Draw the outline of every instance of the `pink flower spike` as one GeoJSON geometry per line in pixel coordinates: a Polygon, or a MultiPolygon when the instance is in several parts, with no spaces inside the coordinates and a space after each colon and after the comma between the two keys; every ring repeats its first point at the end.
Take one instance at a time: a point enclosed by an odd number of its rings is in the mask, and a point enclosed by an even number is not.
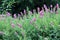
{"type": "Polygon", "coordinates": [[[29,11],[30,14],[32,14],[32,11],[29,11]]]}
{"type": "Polygon", "coordinates": [[[20,17],[20,14],[18,14],[18,17],[20,17]]]}
{"type": "Polygon", "coordinates": [[[16,14],[14,14],[14,18],[16,18],[16,14]]]}
{"type": "Polygon", "coordinates": [[[11,23],[11,25],[14,29],[15,25],[15,24],[11,23]]]}
{"type": "Polygon", "coordinates": [[[40,13],[44,12],[42,11],[41,9],[40,13]]]}
{"type": "Polygon", "coordinates": [[[10,16],[11,15],[8,11],[7,14],[7,16],[10,16]]]}
{"type": "Polygon", "coordinates": [[[45,15],[41,13],[40,15],[40,19],[41,18],[45,15]]]}
{"type": "Polygon", "coordinates": [[[21,24],[17,23],[17,24],[21,29],[22,25],[21,24]]]}
{"type": "Polygon", "coordinates": [[[54,6],[50,5],[51,8],[54,6]]]}
{"type": "Polygon", "coordinates": [[[44,3],[44,8],[48,8],[47,7],[44,3]]]}
{"type": "Polygon", "coordinates": [[[36,21],[36,18],[31,19],[34,21],[36,21]]]}
{"type": "Polygon", "coordinates": [[[59,8],[59,4],[56,4],[56,7],[59,8]]]}
{"type": "Polygon", "coordinates": [[[42,9],[40,12],[40,17],[43,17],[44,15],[44,11],[42,9]]]}
{"type": "Polygon", "coordinates": [[[26,10],[24,8],[24,14],[26,14],[26,10]]]}
{"type": "Polygon", "coordinates": [[[24,13],[20,12],[22,16],[24,15],[22,14],[24,13]]]}
{"type": "Polygon", "coordinates": [[[36,21],[36,18],[33,18],[30,22],[31,24],[36,21]]]}
{"type": "Polygon", "coordinates": [[[47,13],[48,11],[48,9],[46,5],[44,3],[44,7],[46,11],[47,13]]]}
{"type": "Polygon", "coordinates": [[[40,12],[40,8],[38,7],[37,6],[37,11],[40,12]]]}

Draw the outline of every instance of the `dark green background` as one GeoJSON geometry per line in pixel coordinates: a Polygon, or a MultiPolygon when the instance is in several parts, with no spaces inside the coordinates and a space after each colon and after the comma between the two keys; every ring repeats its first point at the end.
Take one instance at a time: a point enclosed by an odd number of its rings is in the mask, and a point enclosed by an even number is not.
{"type": "Polygon", "coordinates": [[[12,13],[19,13],[19,12],[24,10],[25,9],[27,8],[25,7],[29,7],[29,10],[36,9],[37,7],[41,7],[40,8],[45,4],[49,7],[52,3],[52,5],[56,5],[56,3],[59,3],[60,5],[60,0],[0,0],[0,15],[2,13],[6,13],[4,12],[8,11],[12,13]]]}

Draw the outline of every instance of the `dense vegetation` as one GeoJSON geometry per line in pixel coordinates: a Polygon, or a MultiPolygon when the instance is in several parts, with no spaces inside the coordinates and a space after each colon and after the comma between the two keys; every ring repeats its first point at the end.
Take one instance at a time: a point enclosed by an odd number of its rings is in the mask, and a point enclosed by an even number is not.
{"type": "MultiPolygon", "coordinates": [[[[0,19],[0,39],[5,40],[60,40],[60,8],[58,8],[59,7],[57,3],[57,6],[55,7],[57,7],[57,11],[55,11],[55,12],[51,10],[49,11],[46,6],[45,4],[45,8],[46,10],[45,12],[43,8],[40,12],[39,7],[38,10],[38,15],[36,11],[33,12],[33,13],[30,11],[28,11],[28,15],[26,15],[26,10],[24,14],[25,14],[23,18],[22,18],[20,14],[17,19],[16,14],[14,14],[14,18],[13,18],[9,15],[11,15],[8,11],[7,14],[4,20],[0,19]],[[19,21],[19,19],[20,19],[20,20],[19,21]]],[[[52,9],[52,4],[51,7],[52,9]]],[[[2,14],[2,16],[3,16],[3,15],[2,14]]]]}
{"type": "Polygon", "coordinates": [[[60,0],[56,1],[58,0],[0,0],[0,14],[3,14],[1,15],[0,16],[0,40],[60,40],[60,7],[59,9],[60,0]],[[13,16],[15,18],[12,18],[12,14],[13,16]]]}

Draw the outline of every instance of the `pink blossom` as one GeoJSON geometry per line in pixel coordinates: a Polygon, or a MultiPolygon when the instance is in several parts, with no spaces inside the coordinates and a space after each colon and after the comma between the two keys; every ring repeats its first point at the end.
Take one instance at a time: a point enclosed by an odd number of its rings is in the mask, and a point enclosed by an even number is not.
{"type": "Polygon", "coordinates": [[[24,13],[20,12],[22,16],[24,15],[22,14],[24,13]]]}
{"type": "Polygon", "coordinates": [[[14,29],[15,25],[15,24],[11,23],[11,25],[14,29]]]}
{"type": "Polygon", "coordinates": [[[44,13],[42,9],[40,12],[40,17],[43,17],[44,15],[44,13]]]}
{"type": "Polygon", "coordinates": [[[44,3],[44,8],[48,8],[47,7],[44,3]]]}
{"type": "Polygon", "coordinates": [[[26,14],[26,10],[24,8],[24,14],[26,14]]]}
{"type": "Polygon", "coordinates": [[[43,13],[43,10],[41,10],[40,13],[43,13]]]}
{"type": "Polygon", "coordinates": [[[32,14],[32,11],[29,11],[30,14],[32,14]]]}
{"type": "Polygon", "coordinates": [[[50,5],[51,8],[54,6],[50,5]]]}
{"type": "Polygon", "coordinates": [[[17,15],[20,17],[20,14],[17,15]]]}
{"type": "Polygon", "coordinates": [[[42,7],[43,12],[44,10],[44,8],[42,7]]]}
{"type": "Polygon", "coordinates": [[[16,24],[21,28],[23,26],[19,23],[16,24]]]}
{"type": "Polygon", "coordinates": [[[32,23],[36,21],[36,18],[34,18],[29,22],[32,23]]]}
{"type": "Polygon", "coordinates": [[[40,12],[40,8],[38,7],[37,6],[37,11],[40,12]]]}
{"type": "Polygon", "coordinates": [[[8,11],[7,14],[7,16],[10,16],[11,15],[8,11]]]}
{"type": "Polygon", "coordinates": [[[14,18],[16,18],[16,14],[14,14],[14,18]]]}
{"type": "Polygon", "coordinates": [[[44,7],[46,11],[47,13],[48,11],[48,9],[46,5],[44,3],[44,7]]]}
{"type": "Polygon", "coordinates": [[[36,21],[36,18],[31,19],[34,21],[36,21]]]}
{"type": "Polygon", "coordinates": [[[59,8],[59,4],[56,4],[56,7],[59,8]]]}

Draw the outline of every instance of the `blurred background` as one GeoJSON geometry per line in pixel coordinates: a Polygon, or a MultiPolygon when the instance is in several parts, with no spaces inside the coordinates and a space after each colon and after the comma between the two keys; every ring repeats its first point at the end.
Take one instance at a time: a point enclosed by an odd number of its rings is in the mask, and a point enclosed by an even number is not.
{"type": "Polygon", "coordinates": [[[17,13],[17,14],[22,11],[22,13],[25,8],[26,10],[28,6],[29,10],[33,11],[31,10],[36,9],[38,8],[36,7],[41,7],[39,8],[43,7],[43,6],[45,3],[48,7],[48,9],[51,4],[54,6],[58,3],[59,4],[60,4],[60,0],[56,1],[58,0],[0,0],[0,14],[3,14],[1,13],[5,14],[6,11],[13,13],[11,14],[17,13]]]}
{"type": "Polygon", "coordinates": [[[0,40],[60,40],[60,10],[59,6],[60,4],[60,0],[0,0],[0,40]],[[45,11],[44,9],[43,5],[44,6],[45,3],[45,11]],[[11,13],[12,15],[14,18],[11,17],[11,13]],[[38,11],[37,9],[38,7],[38,11]],[[20,14],[21,12],[21,16],[20,14]],[[1,15],[2,14],[4,15],[1,15]],[[23,15],[24,14],[26,15],[23,15]]]}

